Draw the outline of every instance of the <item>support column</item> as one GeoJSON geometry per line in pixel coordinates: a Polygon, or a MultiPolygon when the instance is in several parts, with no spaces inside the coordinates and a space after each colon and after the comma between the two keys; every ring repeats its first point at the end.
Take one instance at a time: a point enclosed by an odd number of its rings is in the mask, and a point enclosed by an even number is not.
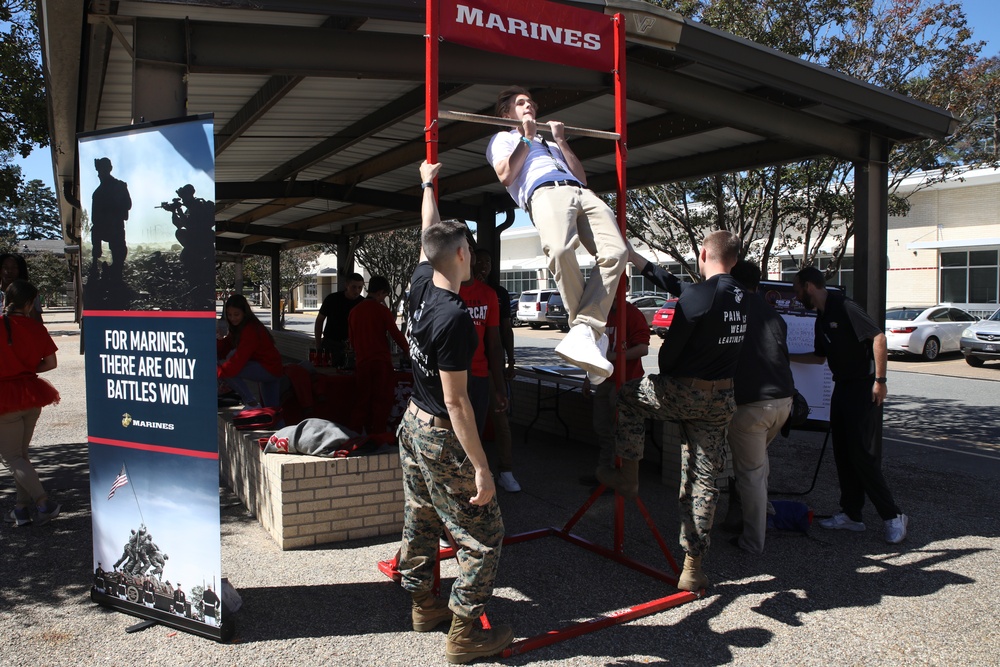
{"type": "Polygon", "coordinates": [[[868,161],[854,163],[855,179],[855,214],[854,275],[855,281],[854,298],[878,324],[885,321],[887,254],[888,204],[888,167],[889,141],[883,137],[869,136],[867,151],[868,161]]]}
{"type": "Polygon", "coordinates": [[[496,223],[496,210],[485,202],[480,207],[476,220],[477,228],[477,246],[488,251],[492,259],[492,266],[491,275],[487,277],[487,282],[494,285],[499,276],[499,253],[500,241],[496,223]]]}
{"type": "Polygon", "coordinates": [[[336,246],[337,262],[337,291],[342,290],[345,284],[346,277],[355,271],[355,260],[352,248],[350,237],[343,235],[337,238],[336,246]]]}
{"type": "Polygon", "coordinates": [[[273,330],[279,330],[283,328],[281,325],[281,313],[280,304],[282,296],[281,290],[280,269],[280,249],[271,255],[271,321],[273,330]]]}

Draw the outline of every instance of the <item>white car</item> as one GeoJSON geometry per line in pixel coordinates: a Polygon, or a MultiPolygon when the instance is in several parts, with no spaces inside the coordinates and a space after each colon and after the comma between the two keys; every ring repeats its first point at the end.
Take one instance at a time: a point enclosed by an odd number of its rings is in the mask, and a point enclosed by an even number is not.
{"type": "Polygon", "coordinates": [[[918,355],[927,360],[935,360],[941,353],[960,351],[962,334],[977,318],[962,310],[945,305],[929,307],[896,307],[887,309],[885,331],[889,353],[918,355]]]}
{"type": "Polygon", "coordinates": [[[962,334],[961,349],[966,361],[970,366],[979,367],[983,365],[985,361],[1000,359],[1000,310],[996,310],[989,318],[980,321],[969,326],[962,334]]]}
{"type": "Polygon", "coordinates": [[[548,298],[553,294],[558,294],[558,290],[552,289],[523,290],[518,300],[517,319],[522,322],[527,323],[531,329],[539,329],[544,323],[555,329],[557,325],[546,318],[548,298]]]}

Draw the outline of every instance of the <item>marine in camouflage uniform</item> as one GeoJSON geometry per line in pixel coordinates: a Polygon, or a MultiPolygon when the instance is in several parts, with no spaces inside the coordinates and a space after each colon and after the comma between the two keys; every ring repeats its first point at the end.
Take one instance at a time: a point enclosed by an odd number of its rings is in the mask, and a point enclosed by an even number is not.
{"type": "Polygon", "coordinates": [[[409,325],[406,330],[413,367],[413,393],[397,432],[404,487],[404,526],[397,568],[403,588],[411,592],[413,630],[427,633],[445,621],[451,621],[444,652],[450,663],[462,663],[501,652],[514,639],[513,629],[505,624],[484,628],[479,620],[493,591],[504,533],[492,475],[479,435],[467,387],[473,356],[480,343],[472,319],[457,290],[471,277],[473,254],[463,222],[440,221],[432,185],[441,166],[424,162],[420,168],[423,188],[421,258],[411,277],[408,299],[409,325]],[[433,594],[435,564],[439,554],[438,540],[446,527],[456,541],[459,571],[447,604],[433,594]]]}
{"type": "Polygon", "coordinates": [[[477,494],[474,473],[453,430],[431,426],[406,411],[399,430],[400,453],[405,496],[403,541],[399,571],[402,576],[402,586],[409,591],[429,591],[432,587],[439,540],[443,527],[448,529],[459,548],[459,573],[452,587],[449,606],[454,613],[465,618],[478,618],[492,594],[498,566],[504,532],[500,510],[495,496],[487,505],[477,506],[468,501],[477,494]]]}
{"type": "Polygon", "coordinates": [[[718,231],[707,236],[699,256],[699,268],[704,280],[698,284],[686,283],[639,255],[629,246],[630,261],[643,268],[642,274],[655,284],[679,297],[672,323],[659,353],[659,373],[623,384],[618,396],[618,421],[616,433],[616,454],[622,458],[621,468],[598,467],[597,479],[629,497],[638,493],[638,462],[643,456],[646,419],[677,421],[682,432],[681,469],[679,490],[680,542],[686,553],[685,567],[677,586],[684,590],[698,590],[708,583],[701,570],[701,557],[707,552],[719,491],[714,481],[723,471],[726,458],[726,430],[736,408],[732,383],[747,323],[743,287],[728,274],[738,259],[741,240],[730,232],[718,231]]]}
{"type": "Polygon", "coordinates": [[[638,460],[642,458],[645,439],[645,419],[677,421],[682,432],[679,508],[681,522],[680,543],[686,553],[696,556],[702,556],[707,550],[719,493],[715,481],[725,468],[726,454],[726,429],[736,409],[732,388],[713,391],[686,386],[673,377],[656,374],[626,383],[618,395],[617,453],[624,459],[638,460]]]}

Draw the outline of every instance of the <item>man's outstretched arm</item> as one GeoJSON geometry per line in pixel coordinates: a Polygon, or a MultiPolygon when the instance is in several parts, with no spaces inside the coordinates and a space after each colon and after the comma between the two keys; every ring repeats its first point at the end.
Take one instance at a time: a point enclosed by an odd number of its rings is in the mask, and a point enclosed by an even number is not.
{"type": "MultiPolygon", "coordinates": [[[[424,187],[421,210],[422,225],[421,232],[429,227],[440,222],[440,217],[433,185],[424,187]]],[[[430,164],[426,160],[421,163],[419,170],[422,184],[434,183],[441,168],[441,163],[430,164]]],[[[423,262],[427,260],[422,244],[419,261],[423,262]]]]}

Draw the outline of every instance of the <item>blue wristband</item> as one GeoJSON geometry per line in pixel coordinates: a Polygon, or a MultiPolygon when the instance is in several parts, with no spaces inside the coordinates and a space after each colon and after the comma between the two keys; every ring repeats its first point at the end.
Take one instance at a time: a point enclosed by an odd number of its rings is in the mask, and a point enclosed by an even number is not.
{"type": "Polygon", "coordinates": [[[526,144],[530,147],[533,143],[532,140],[524,136],[521,136],[520,140],[521,142],[526,144]]]}

